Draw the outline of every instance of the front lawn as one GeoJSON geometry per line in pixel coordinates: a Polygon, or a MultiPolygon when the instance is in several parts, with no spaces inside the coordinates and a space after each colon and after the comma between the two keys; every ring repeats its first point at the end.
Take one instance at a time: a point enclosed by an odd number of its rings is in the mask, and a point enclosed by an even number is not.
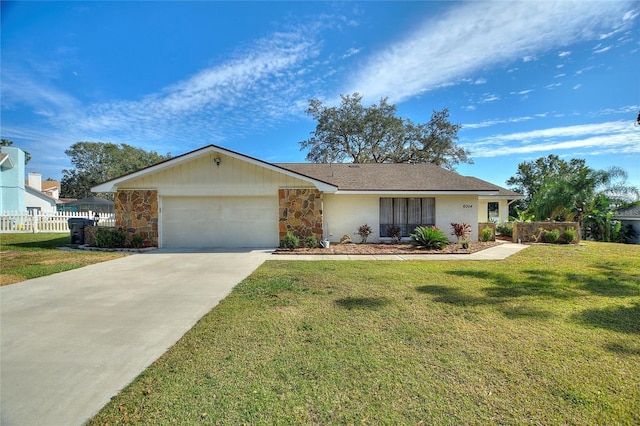
{"type": "Polygon", "coordinates": [[[87,252],[83,251],[64,251],[57,249],[70,243],[70,233],[1,233],[0,238],[0,285],[5,285],[72,269],[124,256],[117,253],[87,252]]]}
{"type": "Polygon", "coordinates": [[[423,261],[401,262],[341,261],[303,262],[269,261],[242,283],[162,357],[117,396],[89,423],[94,425],[115,424],[483,424],[640,424],[640,246],[587,243],[577,246],[533,246],[503,261],[423,261]]]}

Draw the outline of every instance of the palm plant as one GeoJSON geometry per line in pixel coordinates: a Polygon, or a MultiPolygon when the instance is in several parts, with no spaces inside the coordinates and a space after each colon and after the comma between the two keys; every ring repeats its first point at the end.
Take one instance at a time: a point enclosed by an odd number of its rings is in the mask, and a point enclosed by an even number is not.
{"type": "Polygon", "coordinates": [[[422,247],[431,250],[441,250],[448,244],[448,240],[445,234],[435,226],[429,227],[420,226],[420,227],[415,228],[414,233],[410,234],[411,242],[414,246],[422,247]]]}

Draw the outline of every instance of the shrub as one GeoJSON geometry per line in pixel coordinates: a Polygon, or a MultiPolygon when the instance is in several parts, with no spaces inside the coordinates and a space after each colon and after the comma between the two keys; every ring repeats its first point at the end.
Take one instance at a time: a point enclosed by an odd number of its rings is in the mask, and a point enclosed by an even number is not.
{"type": "Polygon", "coordinates": [[[504,222],[506,223],[497,224],[496,227],[496,231],[498,234],[507,236],[512,237],[513,235],[513,223],[509,222],[504,222]]]}
{"type": "Polygon", "coordinates": [[[367,224],[363,225],[358,228],[358,235],[360,235],[361,239],[361,243],[366,243],[368,236],[373,233],[372,228],[367,224]]]}
{"type": "Polygon", "coordinates": [[[400,227],[393,225],[388,228],[387,233],[387,237],[393,238],[392,239],[392,241],[397,244],[400,243],[401,239],[401,231],[400,227]]]}
{"type": "Polygon", "coordinates": [[[288,232],[283,238],[282,243],[283,247],[291,250],[297,248],[299,245],[299,238],[290,232],[288,232]]]}
{"type": "Polygon", "coordinates": [[[569,244],[573,243],[578,240],[577,239],[577,233],[576,229],[572,228],[569,228],[565,229],[562,236],[565,243],[569,244]]]}
{"type": "Polygon", "coordinates": [[[480,240],[483,242],[486,242],[492,240],[493,236],[493,232],[492,228],[488,227],[485,227],[481,232],[480,236],[480,240]]]}
{"type": "Polygon", "coordinates": [[[629,244],[633,244],[637,237],[637,232],[633,228],[631,224],[624,226],[622,226],[621,222],[617,222],[620,223],[620,227],[614,238],[614,242],[629,244]]]}
{"type": "Polygon", "coordinates": [[[135,248],[139,248],[143,247],[144,243],[144,238],[140,235],[137,234],[132,237],[131,246],[135,248]]]}
{"type": "Polygon", "coordinates": [[[458,241],[460,241],[460,239],[467,239],[468,235],[471,231],[471,227],[469,224],[465,223],[451,223],[451,228],[453,231],[450,235],[455,235],[458,241]]]}
{"type": "Polygon", "coordinates": [[[559,240],[560,235],[560,231],[557,229],[552,230],[544,231],[543,235],[544,241],[548,242],[549,243],[557,243],[559,240]]]}
{"type": "Polygon", "coordinates": [[[311,249],[319,247],[318,246],[318,241],[315,235],[310,235],[312,236],[307,236],[304,240],[304,244],[306,247],[311,249]]]}
{"type": "Polygon", "coordinates": [[[424,227],[423,226],[415,228],[414,233],[410,234],[411,242],[414,246],[422,247],[426,249],[432,249],[441,250],[448,244],[448,240],[445,234],[440,230],[434,226],[430,227],[424,227]]]}
{"type": "Polygon", "coordinates": [[[109,248],[124,247],[126,238],[126,235],[124,231],[120,229],[115,230],[100,228],[97,229],[95,240],[96,238],[96,246],[102,248],[109,248]]]}

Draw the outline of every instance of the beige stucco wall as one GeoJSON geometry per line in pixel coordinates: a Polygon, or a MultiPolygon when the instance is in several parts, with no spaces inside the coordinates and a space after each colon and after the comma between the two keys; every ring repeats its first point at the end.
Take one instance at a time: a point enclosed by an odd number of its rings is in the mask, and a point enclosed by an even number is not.
{"type": "Polygon", "coordinates": [[[478,217],[478,197],[471,195],[442,195],[436,197],[436,226],[443,231],[451,241],[456,241],[455,236],[451,235],[451,223],[467,223],[471,225],[471,232],[468,238],[472,241],[477,241],[478,237],[477,221],[478,217]]]}
{"type": "Polygon", "coordinates": [[[329,238],[331,242],[338,242],[344,234],[349,235],[354,242],[359,242],[359,236],[355,234],[359,226],[367,224],[373,229],[374,233],[369,237],[368,241],[371,242],[379,241],[379,196],[375,195],[348,195],[324,194],[324,236],[329,238]]]}
{"type": "Polygon", "coordinates": [[[246,162],[227,156],[215,153],[211,153],[148,176],[138,178],[119,186],[119,189],[158,189],[158,196],[252,196],[277,195],[280,188],[314,188],[311,183],[268,169],[263,166],[246,162]],[[220,165],[216,165],[215,158],[220,158],[220,165]]]}
{"type": "MultiPolygon", "coordinates": [[[[346,234],[350,236],[354,242],[359,242],[359,237],[356,233],[359,226],[367,224],[373,229],[374,233],[368,238],[368,242],[375,242],[380,241],[379,228],[379,201],[380,195],[350,195],[324,194],[324,227],[325,235],[333,242],[339,241],[342,236],[346,234]]],[[[436,195],[436,226],[446,234],[451,241],[455,241],[455,236],[451,236],[451,223],[456,222],[460,223],[465,222],[472,226],[472,231],[469,237],[472,241],[477,241],[478,235],[477,225],[478,213],[478,197],[471,195],[436,195]]],[[[415,197],[429,197],[417,195],[415,197]]]]}

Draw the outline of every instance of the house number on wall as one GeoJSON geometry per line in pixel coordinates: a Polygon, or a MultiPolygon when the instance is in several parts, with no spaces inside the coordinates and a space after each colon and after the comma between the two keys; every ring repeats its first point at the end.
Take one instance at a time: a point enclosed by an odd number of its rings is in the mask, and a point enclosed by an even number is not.
{"type": "Polygon", "coordinates": [[[472,204],[463,204],[463,206],[462,207],[466,209],[472,208],[473,207],[472,204]]]}

